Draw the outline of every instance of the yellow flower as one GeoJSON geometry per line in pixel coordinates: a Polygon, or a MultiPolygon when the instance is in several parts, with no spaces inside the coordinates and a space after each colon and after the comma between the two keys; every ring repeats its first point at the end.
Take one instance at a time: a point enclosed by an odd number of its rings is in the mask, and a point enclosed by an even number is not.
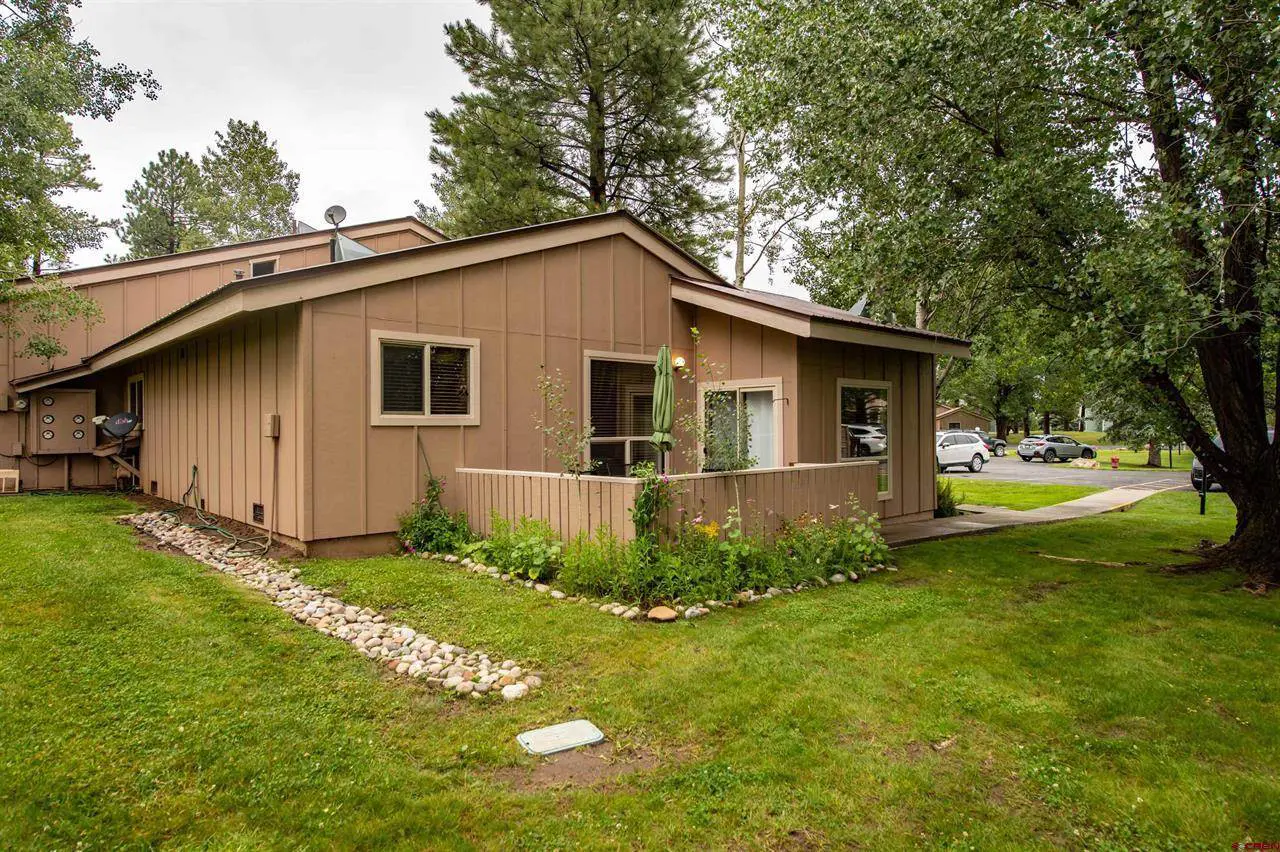
{"type": "Polygon", "coordinates": [[[715,520],[702,524],[695,525],[699,531],[709,538],[717,538],[719,531],[719,525],[715,520]]]}

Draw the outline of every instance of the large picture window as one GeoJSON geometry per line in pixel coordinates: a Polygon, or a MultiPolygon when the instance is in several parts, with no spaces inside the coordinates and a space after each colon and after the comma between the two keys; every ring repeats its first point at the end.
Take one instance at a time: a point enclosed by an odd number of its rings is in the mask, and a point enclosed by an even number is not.
{"type": "Polygon", "coordinates": [[[609,476],[628,476],[635,464],[644,461],[657,461],[657,451],[649,441],[652,434],[654,359],[643,356],[631,358],[602,354],[587,356],[588,386],[588,422],[594,428],[589,448],[590,460],[595,463],[592,474],[609,476]]]}
{"type": "Polygon", "coordinates": [[[874,460],[879,461],[877,490],[880,499],[887,499],[891,493],[891,455],[893,451],[891,436],[891,387],[888,383],[866,380],[838,379],[837,384],[837,441],[839,461],[874,460]]]}
{"type": "Polygon", "coordinates": [[[374,331],[372,343],[372,425],[479,425],[477,390],[479,343],[473,339],[374,331]]]}

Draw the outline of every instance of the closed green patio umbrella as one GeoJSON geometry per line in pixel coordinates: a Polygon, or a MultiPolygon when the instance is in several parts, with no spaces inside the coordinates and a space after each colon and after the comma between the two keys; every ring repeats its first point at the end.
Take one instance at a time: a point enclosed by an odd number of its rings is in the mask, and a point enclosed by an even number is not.
{"type": "Polygon", "coordinates": [[[658,450],[660,463],[663,453],[673,448],[674,438],[672,432],[674,421],[674,377],[669,346],[664,345],[660,348],[654,370],[655,374],[653,394],[652,417],[653,433],[649,442],[658,450]]]}

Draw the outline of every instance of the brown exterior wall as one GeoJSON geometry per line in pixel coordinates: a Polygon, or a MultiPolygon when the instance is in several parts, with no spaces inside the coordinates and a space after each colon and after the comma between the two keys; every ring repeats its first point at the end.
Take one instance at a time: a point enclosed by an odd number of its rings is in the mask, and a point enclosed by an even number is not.
{"type": "Polygon", "coordinates": [[[299,539],[302,522],[299,498],[305,471],[300,373],[300,307],[294,306],[253,316],[249,321],[169,347],[129,366],[125,374],[144,374],[144,431],[141,447],[142,488],[148,491],[153,480],[159,497],[178,502],[189,485],[192,465],[198,466],[200,494],[209,512],[252,525],[252,504],[263,503],[265,518],[269,523],[275,503],[277,532],[299,539]],[[280,415],[280,438],[264,436],[264,418],[271,413],[280,415]]]}
{"type": "MultiPolygon", "coordinates": [[[[535,386],[542,369],[562,371],[571,390],[568,402],[576,419],[581,416],[585,350],[655,355],[659,346],[674,343],[675,351],[694,361],[688,330],[696,322],[692,310],[670,299],[671,267],[623,235],[479,264],[314,300],[303,305],[303,321],[313,343],[309,356],[313,361],[311,457],[316,460],[307,501],[310,525],[301,538],[312,540],[382,533],[396,529],[396,517],[420,494],[427,467],[447,479],[460,467],[546,471],[557,467],[543,452],[544,439],[533,419],[544,408],[535,386]],[[374,329],[479,339],[479,426],[370,426],[370,334],[374,329]]],[[[678,394],[691,399],[691,389],[678,382],[678,394]]],[[[457,507],[459,496],[447,486],[447,499],[457,507]]]]}
{"type": "MultiPolygon", "coordinates": [[[[251,260],[276,257],[279,271],[330,263],[329,231],[321,231],[247,245],[231,245],[210,250],[68,272],[61,276],[62,282],[94,300],[102,310],[101,322],[87,326],[82,322],[73,323],[58,335],[67,353],[50,361],[18,357],[24,340],[0,334],[0,392],[14,399],[9,381],[70,365],[233,280],[237,269],[248,272],[251,260]]],[[[11,454],[12,445],[26,435],[25,414],[0,411],[0,468],[19,467],[23,489],[64,487],[66,476],[61,458],[15,459],[11,454]]],[[[344,227],[343,232],[381,253],[421,245],[432,241],[401,220],[344,227]]],[[[72,484],[79,486],[100,486],[112,484],[110,463],[86,455],[72,458],[72,484]]],[[[97,401],[98,413],[114,413],[123,407],[122,388],[97,380],[82,386],[103,386],[97,401]]]]}
{"type": "Polygon", "coordinates": [[[884,381],[891,383],[890,426],[890,457],[891,499],[879,502],[881,517],[886,520],[905,519],[931,513],[936,505],[933,421],[926,415],[934,410],[933,355],[811,339],[797,340],[799,375],[799,462],[830,463],[838,461],[837,432],[837,380],[842,378],[884,381]]]}
{"type": "Polygon", "coordinates": [[[966,430],[980,429],[987,430],[992,428],[991,420],[964,409],[960,409],[938,417],[935,421],[935,429],[940,430],[955,428],[966,430]],[[951,426],[952,423],[958,423],[958,426],[951,426]]]}

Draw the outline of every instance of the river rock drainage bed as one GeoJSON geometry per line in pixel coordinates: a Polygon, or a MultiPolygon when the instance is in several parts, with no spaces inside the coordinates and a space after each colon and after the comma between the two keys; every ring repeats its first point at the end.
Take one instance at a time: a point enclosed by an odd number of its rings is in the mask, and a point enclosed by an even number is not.
{"type": "Polygon", "coordinates": [[[176,549],[262,593],[299,622],[344,641],[395,674],[424,680],[427,684],[479,700],[495,694],[510,702],[523,698],[542,683],[540,674],[527,672],[513,660],[493,662],[487,654],[435,640],[405,625],[389,622],[385,616],[371,609],[352,606],[332,595],[297,580],[299,570],[286,568],[271,558],[229,558],[227,540],[211,536],[180,522],[169,513],[149,512],[123,517],[125,522],[162,543],[176,549]]]}

